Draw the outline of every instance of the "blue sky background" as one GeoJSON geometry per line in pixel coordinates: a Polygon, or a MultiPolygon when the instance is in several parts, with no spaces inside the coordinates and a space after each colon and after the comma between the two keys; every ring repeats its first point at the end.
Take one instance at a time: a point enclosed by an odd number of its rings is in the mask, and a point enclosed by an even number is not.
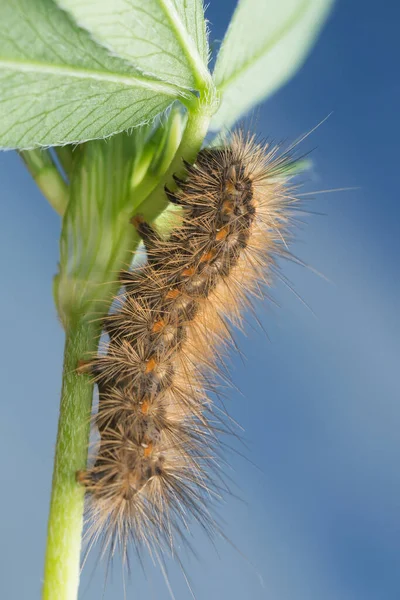
{"type": "MultiPolygon", "coordinates": [[[[297,76],[256,112],[256,131],[277,140],[297,138],[333,111],[332,116],[301,146],[304,151],[317,147],[312,155],[314,164],[304,190],[359,186],[357,191],[317,195],[307,206],[325,216],[310,216],[295,247],[296,255],[329,278],[329,283],[308,270],[284,263],[283,268],[299,295],[311,306],[313,314],[280,282],[273,293],[281,307],[263,304],[257,311],[270,337],[249,327],[238,339],[247,361],[232,356],[233,377],[243,396],[232,390],[229,412],[243,425],[248,446],[246,454],[261,470],[233,454],[230,460],[243,502],[229,498],[222,511],[226,532],[247,559],[222,540],[217,543],[218,554],[197,532],[194,541],[202,559],[189,561],[187,569],[198,600],[398,600],[400,596],[400,390],[399,377],[400,325],[398,316],[400,239],[399,232],[398,157],[400,89],[398,73],[400,6],[392,0],[381,5],[367,0],[339,0],[326,28],[312,54],[297,76]]],[[[0,225],[0,266],[3,283],[0,304],[1,325],[0,372],[3,399],[0,426],[1,493],[0,498],[0,585],[3,597],[12,600],[39,599],[54,448],[57,424],[63,342],[52,299],[52,278],[57,269],[59,220],[36,189],[14,152],[0,155],[2,206],[0,225]]],[[[168,593],[159,571],[149,566],[146,580],[137,562],[133,564],[128,599],[168,599],[168,593]]],[[[207,12],[214,40],[222,38],[235,2],[213,0],[207,12]]],[[[84,573],[80,599],[100,599],[104,581],[104,568],[98,568],[92,577],[93,559],[84,573]]],[[[171,567],[171,583],[177,599],[190,598],[180,571],[171,567]]],[[[122,598],[121,574],[117,564],[104,598],[122,598]]]]}

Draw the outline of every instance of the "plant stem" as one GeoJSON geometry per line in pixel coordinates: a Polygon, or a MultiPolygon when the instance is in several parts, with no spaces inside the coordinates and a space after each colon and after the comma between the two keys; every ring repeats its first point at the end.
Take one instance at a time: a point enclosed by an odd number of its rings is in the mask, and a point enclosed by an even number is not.
{"type": "Polygon", "coordinates": [[[62,217],[68,204],[68,188],[65,182],[51,156],[49,150],[45,149],[24,150],[19,153],[26,166],[30,172],[36,183],[56,212],[62,217]]]}
{"type": "Polygon", "coordinates": [[[189,162],[194,162],[206,136],[211,118],[211,115],[203,113],[200,108],[195,113],[189,114],[187,124],[180,144],[173,160],[167,172],[166,179],[166,184],[171,186],[175,185],[171,175],[175,174],[181,174],[186,172],[182,159],[184,159],[189,162]]]}
{"type": "Polygon", "coordinates": [[[73,153],[74,149],[72,145],[66,145],[64,146],[55,147],[55,151],[62,167],[68,179],[70,179],[73,163],[74,158],[73,153]]]}
{"type": "Polygon", "coordinates": [[[189,162],[194,162],[207,133],[211,117],[208,113],[204,114],[200,109],[189,114],[186,127],[181,142],[173,159],[165,175],[157,186],[140,206],[140,211],[147,220],[151,221],[162,212],[168,203],[164,189],[165,186],[172,190],[176,189],[176,184],[173,178],[173,175],[183,176],[187,173],[183,163],[183,159],[189,162]]]}
{"type": "Polygon", "coordinates": [[[52,486],[45,565],[43,591],[43,600],[75,600],[78,594],[82,527],[83,523],[84,488],[76,482],[75,475],[77,471],[86,467],[88,448],[93,387],[87,375],[78,375],[75,370],[79,359],[83,357],[89,352],[96,352],[101,326],[97,323],[90,323],[86,320],[78,322],[66,335],[63,378],[60,412],[52,486]]]}

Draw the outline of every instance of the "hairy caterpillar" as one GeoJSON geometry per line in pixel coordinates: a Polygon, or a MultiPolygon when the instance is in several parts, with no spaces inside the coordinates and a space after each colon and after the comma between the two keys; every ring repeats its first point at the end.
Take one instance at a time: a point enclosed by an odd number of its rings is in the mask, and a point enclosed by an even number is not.
{"type": "Polygon", "coordinates": [[[82,362],[78,369],[92,373],[99,388],[99,405],[95,421],[101,437],[95,463],[77,476],[86,489],[89,500],[89,536],[94,540],[102,537],[104,546],[114,552],[118,546],[126,558],[130,541],[139,553],[145,548],[153,555],[173,551],[176,538],[183,539],[191,517],[197,520],[211,536],[216,525],[209,509],[212,498],[220,496],[224,484],[216,473],[217,435],[224,427],[209,397],[209,392],[215,390],[225,351],[231,340],[231,326],[241,326],[241,315],[251,304],[251,297],[263,295],[263,286],[269,285],[277,256],[287,253],[286,240],[291,219],[290,206],[295,201],[289,181],[291,159],[288,153],[279,155],[279,148],[257,143],[254,138],[237,133],[226,146],[201,150],[194,165],[185,163],[187,174],[185,181],[177,179],[178,191],[165,193],[172,203],[181,207],[180,221],[167,240],[160,237],[155,229],[138,216],[132,220],[147,248],[147,265],[120,275],[124,293],[119,297],[119,308],[105,319],[105,329],[109,336],[107,352],[82,362]]]}

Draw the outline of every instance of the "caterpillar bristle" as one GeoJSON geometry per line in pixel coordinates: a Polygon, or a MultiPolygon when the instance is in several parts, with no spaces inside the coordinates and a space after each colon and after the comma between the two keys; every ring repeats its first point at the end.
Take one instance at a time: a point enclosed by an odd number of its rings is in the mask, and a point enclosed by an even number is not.
{"type": "Polygon", "coordinates": [[[164,191],[167,197],[170,202],[177,205],[181,205],[182,203],[178,197],[172,191],[171,192],[167,186],[164,186],[164,191]]]}
{"type": "Polygon", "coordinates": [[[185,182],[185,180],[184,180],[176,175],[177,174],[173,174],[173,178],[178,187],[183,186],[185,182]]]}
{"type": "Polygon", "coordinates": [[[130,544],[140,553],[144,550],[157,557],[165,553],[174,554],[176,540],[184,540],[192,518],[211,536],[219,529],[212,515],[212,505],[227,488],[221,476],[216,474],[219,453],[218,440],[221,433],[229,433],[232,427],[224,421],[224,409],[217,411],[209,396],[220,393],[226,370],[225,357],[233,342],[232,327],[241,327],[244,313],[252,308],[252,298],[263,297],[263,286],[270,286],[277,256],[285,254],[293,192],[284,173],[291,160],[288,154],[279,155],[279,148],[257,143],[254,137],[236,133],[228,146],[201,150],[193,166],[184,160],[188,178],[173,177],[179,189],[173,192],[165,188],[168,201],[181,207],[180,220],[167,239],[161,238],[154,227],[138,215],[131,219],[146,247],[147,264],[139,269],[121,272],[119,279],[123,289],[115,310],[104,319],[104,327],[110,338],[104,352],[78,365],[78,372],[91,372],[99,388],[98,412],[93,418],[100,437],[94,464],[76,476],[88,493],[88,536],[92,541],[102,538],[104,548],[113,553],[119,548],[126,561],[130,544]]]}

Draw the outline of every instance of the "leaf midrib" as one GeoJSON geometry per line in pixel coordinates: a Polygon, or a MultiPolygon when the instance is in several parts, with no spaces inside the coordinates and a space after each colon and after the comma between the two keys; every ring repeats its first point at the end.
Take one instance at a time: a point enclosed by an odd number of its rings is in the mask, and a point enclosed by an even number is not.
{"type": "Polygon", "coordinates": [[[217,89],[221,92],[228,86],[242,75],[242,73],[250,68],[265,54],[276,44],[280,41],[280,38],[284,38],[297,23],[300,17],[305,14],[310,4],[310,0],[304,0],[297,10],[295,10],[291,17],[287,20],[271,39],[256,53],[243,63],[239,69],[234,71],[232,75],[217,85],[217,89]]]}
{"type": "Polygon", "coordinates": [[[72,78],[86,80],[90,79],[101,82],[116,83],[125,86],[135,88],[139,87],[176,98],[185,95],[184,91],[180,88],[172,84],[144,77],[139,75],[131,76],[126,76],[105,71],[100,71],[89,69],[77,68],[73,68],[63,65],[42,63],[31,61],[11,60],[0,58],[0,70],[5,69],[15,72],[23,72],[59,76],[68,76],[72,78]]]}
{"type": "Polygon", "coordinates": [[[171,30],[175,31],[176,38],[189,64],[192,69],[192,73],[197,86],[200,92],[204,87],[208,87],[212,81],[209,71],[200,55],[192,37],[191,37],[176,8],[171,4],[171,0],[157,0],[160,7],[166,16],[171,26],[171,30]]]}

